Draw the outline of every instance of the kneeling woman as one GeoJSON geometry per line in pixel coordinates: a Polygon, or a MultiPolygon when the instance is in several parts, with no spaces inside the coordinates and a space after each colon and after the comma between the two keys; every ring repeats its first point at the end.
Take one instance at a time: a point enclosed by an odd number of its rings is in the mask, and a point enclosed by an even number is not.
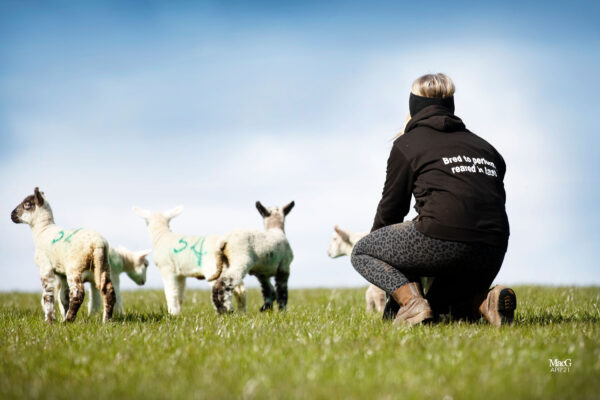
{"type": "Polygon", "coordinates": [[[516,298],[513,290],[500,286],[488,290],[502,264],[508,243],[509,227],[505,207],[505,193],[503,181],[506,167],[503,159],[493,146],[467,129],[461,120],[454,115],[454,83],[445,74],[423,75],[413,83],[409,101],[410,116],[403,133],[394,141],[388,161],[386,180],[371,232],[357,243],[352,253],[352,263],[356,270],[369,281],[387,292],[400,307],[395,317],[395,323],[414,324],[432,319],[433,315],[455,302],[468,305],[472,316],[486,316],[490,323],[497,326],[513,321],[516,298]],[[423,295],[419,282],[422,276],[435,277],[433,292],[438,294],[429,302],[423,295]],[[402,222],[409,210],[411,195],[415,197],[418,216],[412,221],[402,222]]]}

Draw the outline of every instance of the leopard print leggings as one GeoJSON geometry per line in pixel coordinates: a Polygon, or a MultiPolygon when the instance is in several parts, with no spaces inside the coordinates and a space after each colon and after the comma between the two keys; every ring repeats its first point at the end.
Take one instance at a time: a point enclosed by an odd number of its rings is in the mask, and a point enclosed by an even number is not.
{"type": "Polygon", "coordinates": [[[389,295],[402,285],[419,280],[423,276],[433,277],[442,281],[469,281],[469,288],[487,290],[501,267],[505,252],[505,248],[498,248],[482,244],[447,241],[428,237],[417,230],[413,220],[378,229],[366,236],[356,243],[352,253],[351,261],[355,269],[367,280],[382,289],[389,295]]]}

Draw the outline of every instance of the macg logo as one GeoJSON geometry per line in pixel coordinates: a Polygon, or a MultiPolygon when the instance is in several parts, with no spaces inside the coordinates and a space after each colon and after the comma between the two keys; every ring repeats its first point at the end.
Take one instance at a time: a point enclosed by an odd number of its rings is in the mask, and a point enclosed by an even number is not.
{"type": "Polygon", "coordinates": [[[572,361],[570,358],[562,360],[560,360],[556,358],[552,359],[549,359],[549,362],[550,372],[559,373],[563,373],[570,372],[570,369],[572,365],[572,361]]]}

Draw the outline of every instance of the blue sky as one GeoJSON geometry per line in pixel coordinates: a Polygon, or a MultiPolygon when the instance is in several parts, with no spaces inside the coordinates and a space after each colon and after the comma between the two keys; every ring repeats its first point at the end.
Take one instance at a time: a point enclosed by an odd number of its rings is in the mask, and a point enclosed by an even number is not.
{"type": "MultiPolygon", "coordinates": [[[[286,230],[295,254],[290,286],[361,286],[365,284],[346,258],[330,260],[325,254],[335,224],[356,231],[369,230],[381,190],[391,138],[404,124],[411,81],[423,73],[446,72],[456,81],[456,111],[469,128],[495,145],[507,161],[507,205],[512,231],[507,258],[497,281],[508,283],[600,284],[599,184],[598,138],[600,48],[599,7],[591,2],[547,3],[479,3],[416,2],[411,6],[377,2],[350,2],[282,4],[276,2],[185,3],[150,2],[74,4],[70,2],[0,2],[0,208],[6,215],[0,224],[1,290],[40,290],[29,227],[13,225],[8,214],[36,185],[46,192],[59,226],[96,228],[113,244],[140,250],[151,245],[144,223],[131,210],[132,205],[161,211],[182,203],[186,210],[172,222],[172,230],[184,233],[222,233],[235,228],[263,229],[254,201],[277,206],[295,200],[297,205],[288,218],[286,230]]],[[[149,287],[163,287],[156,268],[149,269],[149,287]]],[[[204,282],[189,282],[190,287],[208,287],[204,282]]]]}

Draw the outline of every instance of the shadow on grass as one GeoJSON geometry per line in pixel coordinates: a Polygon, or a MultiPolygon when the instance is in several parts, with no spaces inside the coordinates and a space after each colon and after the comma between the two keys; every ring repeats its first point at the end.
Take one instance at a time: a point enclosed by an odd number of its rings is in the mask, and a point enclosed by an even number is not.
{"type": "Polygon", "coordinates": [[[518,325],[540,325],[540,326],[553,324],[566,323],[600,323],[600,315],[585,312],[565,315],[549,312],[539,312],[537,313],[518,317],[514,323],[518,325]]]}
{"type": "MultiPolygon", "coordinates": [[[[533,326],[531,325],[543,326],[555,324],[582,323],[589,323],[596,324],[600,323],[600,314],[596,313],[584,312],[569,314],[563,314],[544,311],[531,314],[520,315],[516,314],[513,326],[533,326]]],[[[444,315],[436,320],[429,323],[429,325],[450,325],[454,324],[467,325],[488,325],[488,322],[483,318],[478,319],[468,318],[453,318],[448,315],[444,315]]]]}
{"type": "Polygon", "coordinates": [[[114,322],[132,323],[158,322],[169,319],[169,314],[162,312],[149,312],[147,313],[127,313],[124,315],[114,316],[113,319],[114,322]]]}
{"type": "Polygon", "coordinates": [[[34,318],[38,317],[43,319],[44,316],[41,310],[28,309],[10,308],[5,308],[0,308],[0,313],[4,318],[17,319],[27,319],[34,318]]]}

